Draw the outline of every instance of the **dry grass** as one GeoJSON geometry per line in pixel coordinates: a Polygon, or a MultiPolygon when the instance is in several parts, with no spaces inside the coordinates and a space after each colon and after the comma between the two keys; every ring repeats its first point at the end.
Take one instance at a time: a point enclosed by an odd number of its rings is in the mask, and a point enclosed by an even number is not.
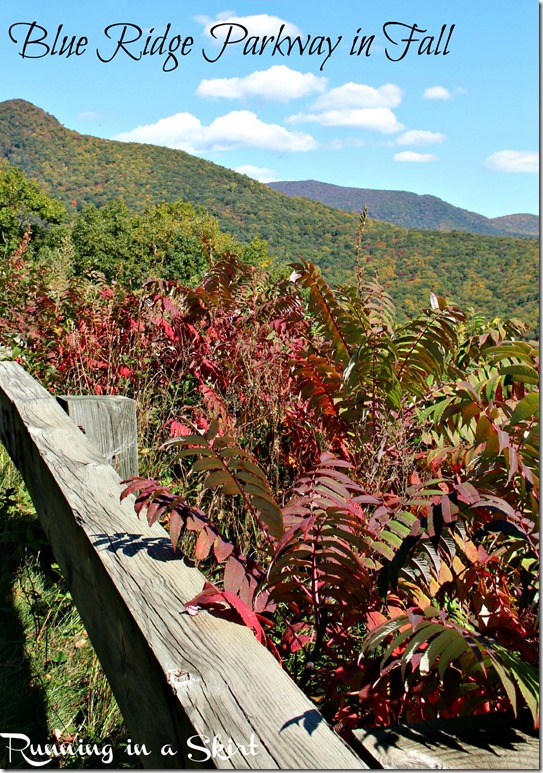
{"type": "MultiPolygon", "coordinates": [[[[3,733],[21,733],[27,735],[33,744],[55,744],[81,741],[102,747],[109,743],[115,751],[114,759],[106,766],[101,756],[60,757],[48,763],[47,768],[67,767],[71,768],[136,767],[138,761],[124,756],[122,746],[125,736],[123,720],[89,639],[42,531],[25,488],[3,451],[0,455],[0,655],[0,729],[3,733]]],[[[10,763],[4,739],[0,745],[0,768],[28,768],[20,753],[10,763]]]]}

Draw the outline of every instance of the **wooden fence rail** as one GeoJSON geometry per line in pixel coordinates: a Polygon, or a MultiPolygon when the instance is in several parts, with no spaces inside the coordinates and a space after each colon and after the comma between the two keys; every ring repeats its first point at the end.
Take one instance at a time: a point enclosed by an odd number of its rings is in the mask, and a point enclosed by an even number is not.
{"type": "Polygon", "coordinates": [[[272,769],[368,769],[367,765],[330,729],[316,709],[249,629],[202,612],[193,618],[183,613],[183,604],[202,589],[205,577],[172,551],[167,534],[157,523],[151,528],[135,517],[132,499],[118,501],[122,489],[119,476],[60,407],[55,399],[16,363],[0,361],[0,438],[24,479],[53,550],[114,693],[134,743],[145,744],[147,753],[140,758],[146,767],[200,767],[272,769]],[[210,761],[204,759],[214,739],[245,747],[228,759],[226,752],[210,761]]]}
{"type": "Polygon", "coordinates": [[[132,497],[120,502],[121,478],[55,400],[15,362],[0,362],[0,438],[23,477],[50,543],[117,700],[133,743],[142,745],[141,763],[149,768],[346,769],[425,767],[473,768],[490,767],[489,760],[509,761],[512,747],[518,763],[504,766],[538,768],[538,740],[519,733],[501,749],[499,737],[492,741],[491,756],[477,758],[471,734],[465,746],[443,743],[443,734],[408,727],[373,732],[357,731],[358,755],[331,730],[313,704],[247,628],[202,612],[193,618],[183,613],[183,604],[202,589],[204,576],[171,548],[167,533],[158,523],[151,527],[135,517],[132,497]],[[227,748],[209,759],[214,739],[227,748]]]}

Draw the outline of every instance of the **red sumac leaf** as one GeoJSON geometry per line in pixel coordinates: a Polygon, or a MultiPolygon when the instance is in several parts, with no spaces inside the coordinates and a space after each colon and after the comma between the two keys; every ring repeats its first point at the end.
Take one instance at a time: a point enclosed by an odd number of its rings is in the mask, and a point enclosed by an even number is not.
{"type": "Polygon", "coordinates": [[[175,551],[177,545],[184,522],[184,520],[180,514],[176,511],[173,511],[170,516],[169,529],[169,534],[172,546],[175,551]]]}
{"type": "Polygon", "coordinates": [[[192,429],[185,424],[174,420],[172,420],[170,424],[170,436],[171,438],[191,435],[192,429]]]}
{"type": "Polygon", "coordinates": [[[121,481],[122,484],[129,484],[121,493],[120,497],[121,501],[131,494],[138,490],[151,489],[149,488],[158,487],[158,483],[153,480],[149,480],[139,477],[134,477],[121,481]]]}
{"type": "Polygon", "coordinates": [[[149,500],[149,495],[145,492],[141,492],[137,497],[134,505],[134,509],[139,519],[141,512],[147,504],[149,500]]]}
{"type": "Polygon", "coordinates": [[[451,510],[451,501],[447,495],[443,495],[441,499],[441,508],[443,519],[445,523],[451,523],[452,519],[451,510]]]}
{"type": "Polygon", "coordinates": [[[216,608],[217,604],[225,603],[235,611],[241,620],[243,624],[250,628],[261,643],[266,644],[266,637],[257,616],[240,598],[230,591],[221,591],[209,583],[206,582],[202,591],[185,604],[185,608],[189,614],[196,614],[198,607],[206,608],[211,607],[215,613],[220,615],[220,610],[216,608]]]}
{"type": "Polygon", "coordinates": [[[156,502],[152,502],[147,509],[147,521],[149,526],[151,526],[158,520],[164,509],[164,504],[156,502]]]}
{"type": "Polygon", "coordinates": [[[197,561],[203,560],[207,558],[209,554],[215,538],[214,532],[210,528],[205,528],[199,533],[194,550],[194,556],[197,561]]]}
{"type": "Polygon", "coordinates": [[[234,549],[234,545],[230,542],[219,536],[217,536],[213,546],[214,550],[214,555],[218,563],[223,563],[231,555],[234,549]]]}
{"type": "Polygon", "coordinates": [[[224,574],[224,588],[234,593],[238,593],[246,577],[246,571],[245,567],[236,556],[231,556],[226,564],[224,574]]]}
{"type": "Polygon", "coordinates": [[[256,614],[238,597],[230,591],[224,590],[224,599],[234,608],[241,618],[244,624],[252,630],[257,638],[262,644],[266,644],[266,636],[256,614]]]}
{"type": "Polygon", "coordinates": [[[467,482],[465,483],[455,484],[459,499],[470,505],[475,503],[481,498],[474,486],[467,482]]]}

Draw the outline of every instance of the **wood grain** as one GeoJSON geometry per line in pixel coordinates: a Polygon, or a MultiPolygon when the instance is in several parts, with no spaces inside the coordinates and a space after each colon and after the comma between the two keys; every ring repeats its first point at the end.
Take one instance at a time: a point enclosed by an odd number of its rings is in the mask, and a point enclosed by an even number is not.
{"type": "Polygon", "coordinates": [[[138,462],[136,404],[134,400],[124,396],[116,395],[95,396],[91,395],[72,395],[57,397],[57,401],[79,428],[86,434],[87,438],[96,449],[104,455],[106,462],[112,465],[122,479],[138,475],[138,462]]]}
{"type": "Polygon", "coordinates": [[[539,769],[539,740],[536,733],[530,729],[529,722],[521,723],[508,714],[491,714],[485,715],[419,723],[375,730],[357,730],[353,733],[364,749],[376,761],[376,767],[387,769],[483,769],[488,770],[539,769]]]}
{"type": "Polygon", "coordinates": [[[145,743],[150,755],[141,757],[145,767],[213,767],[211,762],[197,763],[204,755],[187,747],[187,739],[194,735],[247,745],[254,738],[257,756],[237,754],[229,759],[214,758],[214,766],[221,768],[286,769],[363,769],[368,767],[330,728],[269,652],[259,644],[247,628],[201,612],[193,618],[183,613],[183,604],[202,588],[205,577],[171,549],[165,530],[157,524],[150,528],[135,517],[132,498],[120,503],[120,479],[51,396],[16,363],[0,362],[0,437],[23,476],[63,574],[115,694],[134,743],[145,743]],[[163,756],[160,749],[168,743],[176,752],[176,756],[163,756]]]}

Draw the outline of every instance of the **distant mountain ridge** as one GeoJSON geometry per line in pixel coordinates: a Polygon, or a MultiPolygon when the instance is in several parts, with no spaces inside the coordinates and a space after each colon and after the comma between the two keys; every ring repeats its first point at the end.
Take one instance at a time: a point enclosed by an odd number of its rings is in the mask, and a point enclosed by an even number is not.
{"type": "Polygon", "coordinates": [[[404,227],[426,230],[453,231],[463,231],[476,234],[500,236],[511,235],[522,237],[539,237],[539,217],[531,214],[515,214],[491,219],[479,214],[452,205],[435,196],[429,195],[421,195],[404,191],[371,189],[342,186],[310,180],[304,181],[280,181],[268,183],[269,187],[293,197],[304,197],[346,211],[360,211],[367,204],[369,217],[404,227]]]}

